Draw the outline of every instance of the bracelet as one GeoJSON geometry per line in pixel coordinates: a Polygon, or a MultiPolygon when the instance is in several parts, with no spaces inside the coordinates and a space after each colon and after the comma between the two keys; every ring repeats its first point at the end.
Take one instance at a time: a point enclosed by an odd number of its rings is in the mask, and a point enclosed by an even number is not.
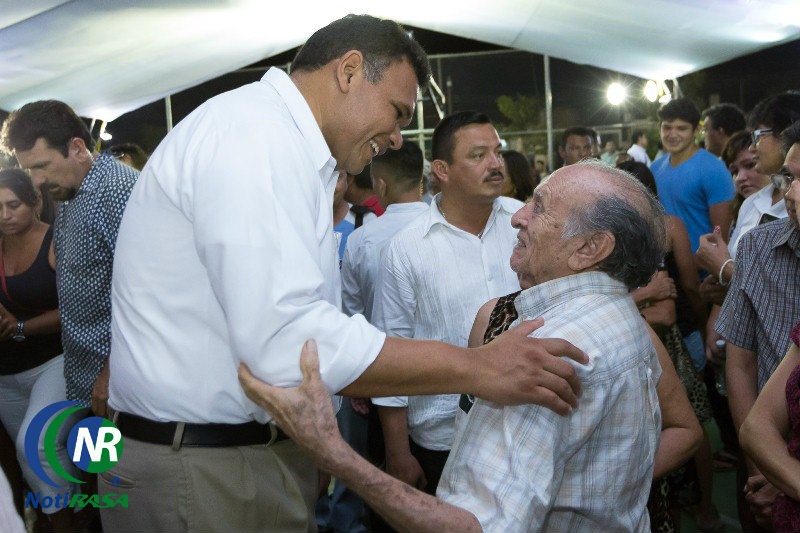
{"type": "Polygon", "coordinates": [[[724,280],[723,275],[724,270],[726,266],[730,263],[734,263],[734,259],[729,258],[723,262],[718,275],[719,284],[723,286],[727,286],[730,284],[724,280]]]}

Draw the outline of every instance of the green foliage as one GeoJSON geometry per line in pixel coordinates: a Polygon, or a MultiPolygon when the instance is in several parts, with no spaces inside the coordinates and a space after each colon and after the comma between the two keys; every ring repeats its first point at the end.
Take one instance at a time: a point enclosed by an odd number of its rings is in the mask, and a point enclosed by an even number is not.
{"type": "Polygon", "coordinates": [[[502,95],[496,99],[497,106],[508,122],[502,124],[498,124],[498,129],[513,131],[522,131],[530,129],[534,129],[541,125],[540,119],[539,119],[543,105],[540,99],[530,95],[518,94],[515,96],[502,95]]]}

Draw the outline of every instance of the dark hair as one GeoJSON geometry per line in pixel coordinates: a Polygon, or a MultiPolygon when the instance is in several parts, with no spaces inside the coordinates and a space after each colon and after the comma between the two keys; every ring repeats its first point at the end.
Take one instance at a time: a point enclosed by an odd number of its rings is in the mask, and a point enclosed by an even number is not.
{"type": "Polygon", "coordinates": [[[609,232],[615,237],[615,246],[610,255],[600,263],[599,269],[615,279],[622,282],[631,290],[648,282],[663,260],[667,246],[663,208],[655,196],[641,183],[629,173],[594,160],[583,160],[578,165],[615,177],[621,191],[598,196],[596,200],[573,210],[568,216],[563,228],[563,239],[586,233],[609,232]]]}
{"type": "Polygon", "coordinates": [[[663,122],[665,121],[682,120],[689,123],[696,128],[700,120],[700,113],[696,105],[689,98],[678,98],[665,103],[658,111],[658,118],[663,122]]]}
{"type": "Polygon", "coordinates": [[[657,196],[657,185],[653,174],[646,164],[630,159],[619,163],[615,167],[629,173],[645,186],[651,194],[657,196]]]}
{"type": "Polygon", "coordinates": [[[580,126],[576,126],[566,129],[564,132],[561,139],[560,144],[561,148],[566,148],[567,140],[570,136],[590,137],[591,141],[591,145],[595,143],[595,139],[596,133],[591,129],[586,127],[580,126]]]}
{"type": "Polygon", "coordinates": [[[720,103],[705,109],[702,113],[702,119],[711,119],[713,128],[722,128],[726,135],[731,135],[746,128],[746,123],[744,114],[738,106],[730,103],[720,103]]]}
{"type": "Polygon", "coordinates": [[[356,188],[364,190],[372,190],[373,186],[370,169],[371,165],[367,165],[360,173],[353,175],[353,181],[350,186],[355,185],[356,188]]]}
{"type": "Polygon", "coordinates": [[[37,206],[38,197],[30,177],[26,172],[18,168],[0,169],[0,189],[6,188],[12,191],[21,202],[33,208],[37,206]]]}
{"type": "Polygon", "coordinates": [[[532,170],[527,158],[519,152],[512,150],[502,151],[502,154],[508,175],[515,188],[514,197],[523,202],[532,195],[535,184],[532,170]]]}
{"type": "Polygon", "coordinates": [[[386,68],[396,62],[406,59],[415,72],[420,89],[426,86],[430,77],[430,66],[426,53],[410,34],[394,21],[381,19],[367,15],[358,15],[350,14],[316,31],[299,50],[291,64],[290,71],[315,71],[351,50],[358,50],[364,55],[364,73],[367,80],[374,84],[380,81],[386,68]]]}
{"type": "Polygon", "coordinates": [[[794,144],[800,143],[800,120],[797,120],[781,132],[781,139],[783,142],[783,151],[785,155],[788,152],[794,144]]]}
{"type": "Polygon", "coordinates": [[[731,135],[723,147],[720,157],[727,167],[729,167],[743,150],[748,150],[752,143],[751,138],[751,134],[745,130],[740,130],[731,135]]]}
{"type": "Polygon", "coordinates": [[[373,172],[378,168],[385,172],[384,176],[397,185],[398,190],[405,192],[420,186],[422,176],[424,160],[422,152],[416,142],[404,141],[398,150],[387,150],[384,154],[373,159],[371,165],[373,172]]]}
{"type": "Polygon", "coordinates": [[[121,143],[112,146],[107,149],[107,152],[116,158],[120,158],[125,155],[129,156],[133,165],[137,170],[141,171],[150,156],[138,145],[134,143],[121,143]]]}
{"type": "Polygon", "coordinates": [[[44,100],[26,104],[9,115],[3,125],[0,142],[8,153],[30,150],[39,138],[43,138],[50,148],[60,150],[65,158],[68,154],[68,142],[75,137],[81,138],[90,151],[93,147],[93,141],[86,125],[67,104],[56,100],[44,100]]]}
{"type": "Polygon", "coordinates": [[[441,120],[434,130],[432,138],[432,158],[443,160],[449,163],[452,162],[453,149],[454,145],[453,138],[456,132],[462,128],[470,125],[479,124],[491,124],[489,117],[485,114],[472,111],[461,111],[448,116],[441,120]]]}
{"type": "Polygon", "coordinates": [[[760,124],[773,129],[773,134],[777,136],[794,122],[800,119],[800,92],[796,91],[789,91],[764,99],[755,106],[750,116],[750,125],[752,129],[757,129],[760,124]]]}
{"type": "Polygon", "coordinates": [[[631,143],[636,145],[638,141],[642,136],[646,136],[646,131],[642,129],[635,129],[637,130],[633,130],[631,137],[631,143]]]}

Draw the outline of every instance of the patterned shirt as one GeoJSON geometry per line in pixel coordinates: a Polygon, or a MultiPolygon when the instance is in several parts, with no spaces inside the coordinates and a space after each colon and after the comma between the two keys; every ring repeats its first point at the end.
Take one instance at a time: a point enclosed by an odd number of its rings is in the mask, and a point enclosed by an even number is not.
{"type": "Polygon", "coordinates": [[[104,154],[97,158],[73,199],[63,203],[59,207],[54,226],[55,236],[54,245],[57,286],[61,319],[67,398],[87,406],[91,405],[91,391],[97,376],[110,352],[111,335],[110,330],[111,309],[110,294],[113,258],[119,224],[128,198],[139,172],[116,161],[112,156],[104,154]]]}
{"type": "Polygon", "coordinates": [[[468,414],[460,413],[455,442],[438,487],[437,497],[474,513],[485,532],[582,531],[650,531],[646,507],[661,426],[661,418],[656,389],[661,372],[654,347],[625,285],[601,272],[589,272],[546,282],[522,292],[514,302],[521,321],[544,316],[545,324],[533,333],[533,337],[562,337],[588,353],[591,362],[585,366],[574,363],[584,391],[577,407],[569,416],[561,416],[539,405],[501,406],[478,399],[468,414]]]}
{"type": "Polygon", "coordinates": [[[714,329],[731,344],[756,353],[758,374],[758,390],[761,390],[788,350],[790,344],[789,333],[800,318],[800,232],[789,217],[758,226],[743,235],[739,243],[736,258],[736,268],[719,317],[714,329]]]}

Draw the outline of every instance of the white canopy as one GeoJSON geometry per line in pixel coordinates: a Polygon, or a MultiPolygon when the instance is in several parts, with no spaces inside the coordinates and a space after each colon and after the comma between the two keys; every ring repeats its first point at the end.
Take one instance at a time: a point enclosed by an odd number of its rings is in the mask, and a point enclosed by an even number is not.
{"type": "Polygon", "coordinates": [[[394,3],[357,0],[320,1],[216,0],[5,0],[0,15],[0,108],[12,110],[29,101],[48,98],[64,100],[81,115],[108,121],[150,102],[299,45],[316,29],[348,13],[368,13],[414,26],[601,67],[649,79],[670,79],[774,45],[800,38],[800,9],[796,0],[508,0],[483,1],[469,0],[406,0],[394,3]]]}

